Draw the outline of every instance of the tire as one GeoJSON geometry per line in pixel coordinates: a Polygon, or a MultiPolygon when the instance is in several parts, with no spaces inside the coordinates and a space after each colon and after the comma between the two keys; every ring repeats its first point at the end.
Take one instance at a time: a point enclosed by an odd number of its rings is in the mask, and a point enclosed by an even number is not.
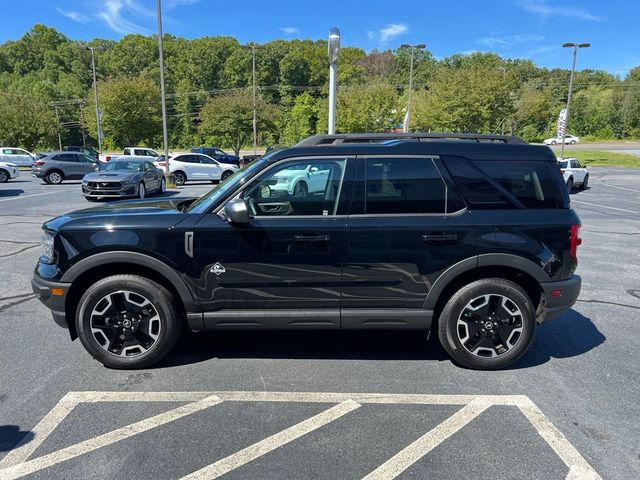
{"type": "Polygon", "coordinates": [[[455,363],[468,368],[483,370],[491,370],[503,368],[519,359],[528,349],[532,341],[536,323],[535,309],[531,300],[524,290],[513,282],[499,278],[488,278],[475,281],[461,288],[447,302],[439,318],[438,327],[438,334],[441,344],[455,363]]]}
{"type": "Polygon", "coordinates": [[[589,175],[587,174],[584,179],[582,184],[580,185],[580,189],[584,191],[585,190],[589,187],[588,186],[589,175]]]}
{"type": "Polygon", "coordinates": [[[56,170],[52,170],[46,174],[45,179],[49,184],[61,184],[64,178],[63,175],[60,171],[56,170]]]}
{"type": "Polygon", "coordinates": [[[574,183],[573,178],[569,178],[567,182],[567,187],[568,193],[572,193],[574,185],[574,183]]]}
{"type": "Polygon", "coordinates": [[[10,177],[9,173],[5,170],[4,169],[0,169],[0,183],[7,183],[10,177]]]}
{"type": "Polygon", "coordinates": [[[185,184],[187,180],[187,177],[185,173],[181,171],[176,171],[175,173],[174,171],[174,176],[176,185],[181,186],[185,184]]]}
{"type": "Polygon", "coordinates": [[[158,193],[162,194],[166,193],[167,188],[166,187],[166,179],[163,177],[161,180],[160,186],[158,192],[158,193]]]}
{"type": "Polygon", "coordinates": [[[554,140],[553,140],[549,143],[552,145],[556,145],[558,143],[554,140]]]}
{"type": "Polygon", "coordinates": [[[305,198],[308,194],[308,188],[307,184],[303,181],[299,181],[294,187],[293,195],[296,197],[301,198],[305,198]]]}
{"type": "Polygon", "coordinates": [[[221,181],[223,181],[230,177],[235,172],[228,170],[226,171],[224,171],[221,176],[221,181]]]}
{"type": "Polygon", "coordinates": [[[138,186],[137,193],[137,197],[140,199],[144,199],[146,195],[146,188],[144,182],[140,182],[138,186]]]}
{"type": "Polygon", "coordinates": [[[159,361],[171,351],[180,335],[182,324],[171,293],[162,286],[144,277],[124,274],[107,277],[91,285],[80,299],[76,313],[76,328],[82,344],[89,353],[106,367],[118,369],[134,369],[147,367],[159,361]],[[147,318],[140,321],[135,320],[144,311],[147,318]]]}
{"type": "Polygon", "coordinates": [[[576,141],[575,140],[571,140],[569,143],[571,144],[569,145],[575,145],[576,143],[576,141]]]}

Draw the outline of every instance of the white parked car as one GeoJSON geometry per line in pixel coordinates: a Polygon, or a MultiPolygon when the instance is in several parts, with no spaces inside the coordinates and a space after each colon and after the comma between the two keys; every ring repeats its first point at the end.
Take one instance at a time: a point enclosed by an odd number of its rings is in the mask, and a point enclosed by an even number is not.
{"type": "MultiPolygon", "coordinates": [[[[561,144],[562,142],[562,138],[560,137],[556,137],[552,138],[544,139],[543,143],[546,145],[552,145],[561,144]]],[[[580,138],[576,136],[568,135],[567,136],[566,134],[564,142],[566,146],[566,144],[570,144],[572,145],[580,142],[580,138]]]]}
{"type": "Polygon", "coordinates": [[[104,154],[99,157],[100,161],[104,162],[108,162],[115,159],[129,160],[133,159],[140,160],[147,160],[153,162],[157,160],[160,155],[159,153],[152,149],[143,147],[127,147],[123,149],[123,154],[121,155],[104,154]]]}
{"type": "Polygon", "coordinates": [[[582,165],[576,158],[568,158],[562,159],[562,158],[558,160],[559,165],[569,192],[570,193],[576,186],[583,190],[588,188],[589,175],[587,167],[582,165]]]}
{"type": "Polygon", "coordinates": [[[0,183],[6,183],[10,179],[18,178],[20,174],[18,166],[14,164],[5,162],[0,162],[0,183]]]}
{"type": "Polygon", "coordinates": [[[32,163],[36,158],[34,154],[26,150],[21,148],[7,147],[2,147],[0,150],[0,162],[7,162],[19,166],[26,166],[31,167],[32,163]]]}
{"type": "Polygon", "coordinates": [[[314,194],[320,192],[325,192],[328,179],[331,171],[329,167],[323,168],[315,163],[314,166],[302,164],[297,164],[291,167],[278,172],[275,176],[277,183],[269,187],[273,191],[285,191],[290,195],[298,197],[305,197],[310,194],[314,194]]]}
{"type": "MultiPolygon", "coordinates": [[[[184,154],[179,154],[169,157],[170,172],[174,174],[176,185],[183,185],[186,181],[207,180],[214,182],[218,182],[227,178],[239,170],[236,165],[220,163],[207,155],[195,153],[186,153],[184,154]]],[[[166,164],[162,155],[159,160],[153,163],[159,168],[166,169],[166,164]]]]}

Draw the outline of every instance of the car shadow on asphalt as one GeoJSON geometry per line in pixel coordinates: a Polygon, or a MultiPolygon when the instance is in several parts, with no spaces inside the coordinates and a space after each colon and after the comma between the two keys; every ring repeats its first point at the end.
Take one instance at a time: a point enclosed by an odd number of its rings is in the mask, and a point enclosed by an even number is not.
{"type": "Polygon", "coordinates": [[[34,436],[33,432],[29,431],[22,431],[17,425],[0,425],[0,452],[7,452],[15,448],[19,443],[23,441],[26,443],[32,440],[34,436]]]}
{"type": "MultiPolygon", "coordinates": [[[[425,334],[414,332],[384,331],[374,332],[336,331],[261,331],[215,332],[185,333],[171,353],[167,357],[152,368],[163,368],[198,363],[214,358],[292,359],[379,360],[416,360],[449,361],[449,357],[439,343],[436,332],[432,332],[428,342],[425,334]]],[[[603,343],[606,339],[589,319],[573,309],[539,327],[528,351],[521,359],[506,369],[510,370],[532,367],[546,363],[552,358],[567,358],[581,355],[603,343]]]]}
{"type": "Polygon", "coordinates": [[[516,369],[532,367],[546,363],[553,358],[560,359],[579,356],[595,348],[605,342],[606,338],[597,328],[590,319],[575,310],[571,309],[560,316],[549,321],[538,327],[532,343],[528,351],[522,358],[507,369],[516,369]]]}
{"type": "Polygon", "coordinates": [[[0,197],[12,197],[19,196],[24,193],[24,190],[20,189],[0,189],[0,197]]]}

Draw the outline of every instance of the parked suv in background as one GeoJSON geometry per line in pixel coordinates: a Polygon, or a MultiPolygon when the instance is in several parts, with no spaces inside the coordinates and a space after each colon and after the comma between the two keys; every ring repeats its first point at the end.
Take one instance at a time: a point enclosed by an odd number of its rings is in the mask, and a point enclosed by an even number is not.
{"type": "MultiPolygon", "coordinates": [[[[203,154],[191,153],[187,154],[179,154],[174,156],[170,156],[169,160],[170,172],[174,174],[175,181],[176,185],[182,185],[189,181],[210,181],[216,183],[226,179],[235,173],[239,169],[235,165],[229,164],[221,163],[203,154]]],[[[166,169],[166,163],[162,155],[154,163],[159,169],[166,169]]]]}
{"type": "Polygon", "coordinates": [[[54,184],[58,184],[65,180],[77,180],[82,179],[86,174],[99,170],[99,164],[98,160],[89,156],[80,153],[63,151],[51,152],[38,155],[38,159],[32,163],[32,173],[35,177],[42,178],[45,183],[54,184]]]}
{"type": "Polygon", "coordinates": [[[77,152],[82,153],[88,156],[94,158],[97,162],[100,156],[99,152],[94,149],[89,147],[79,146],[64,146],[63,149],[64,151],[73,152],[77,152]]]}
{"type": "Polygon", "coordinates": [[[579,187],[582,191],[588,188],[589,175],[587,167],[582,165],[576,158],[568,158],[562,159],[561,157],[558,161],[565,183],[566,183],[568,192],[571,193],[574,187],[579,187]]]}
{"type": "Polygon", "coordinates": [[[10,163],[19,166],[31,166],[32,162],[35,158],[34,154],[26,150],[19,148],[14,148],[2,147],[0,150],[0,161],[10,163]]]}
{"type": "Polygon", "coordinates": [[[397,134],[314,136],[291,148],[270,153],[201,197],[132,201],[70,213],[44,223],[43,251],[32,281],[34,293],[52,310],[55,322],[68,328],[72,339],[78,337],[90,354],[105,365],[117,368],[142,368],[157,362],[171,350],[183,327],[193,330],[264,329],[407,329],[424,334],[434,329],[446,351],[462,366],[491,370],[511,364],[527,351],[537,325],[569,309],[578,298],[581,282],[576,270],[580,220],[569,204],[569,199],[555,155],[547,146],[531,145],[515,137],[461,134],[397,134]],[[310,172],[327,172],[320,187],[294,191],[278,188],[282,178],[301,171],[310,172]]]}
{"type": "Polygon", "coordinates": [[[235,165],[239,167],[240,165],[240,159],[237,155],[228,154],[222,150],[218,148],[214,147],[193,147],[190,152],[194,153],[203,154],[214,159],[220,163],[231,164],[235,165]]]}

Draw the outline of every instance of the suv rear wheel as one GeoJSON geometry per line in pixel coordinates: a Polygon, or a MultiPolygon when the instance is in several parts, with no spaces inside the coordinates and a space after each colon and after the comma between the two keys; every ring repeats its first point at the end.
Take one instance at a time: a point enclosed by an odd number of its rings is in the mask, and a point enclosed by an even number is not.
{"type": "Polygon", "coordinates": [[[508,280],[496,278],[489,278],[472,282],[462,288],[451,297],[445,306],[439,318],[438,333],[441,344],[455,362],[465,367],[484,370],[498,369],[513,363],[525,353],[531,343],[536,323],[535,308],[525,291],[516,284],[508,280]]]}
{"type": "Polygon", "coordinates": [[[105,366],[120,369],[144,368],[155,363],[168,354],[179,337],[181,328],[179,315],[175,307],[172,294],[162,286],[144,277],[133,275],[115,275],[100,280],[89,287],[80,300],[76,316],[76,326],[79,338],[87,351],[105,366]]]}
{"type": "Polygon", "coordinates": [[[46,182],[52,184],[58,184],[62,183],[63,179],[63,177],[62,173],[56,170],[55,170],[48,172],[45,178],[46,182]]]}

